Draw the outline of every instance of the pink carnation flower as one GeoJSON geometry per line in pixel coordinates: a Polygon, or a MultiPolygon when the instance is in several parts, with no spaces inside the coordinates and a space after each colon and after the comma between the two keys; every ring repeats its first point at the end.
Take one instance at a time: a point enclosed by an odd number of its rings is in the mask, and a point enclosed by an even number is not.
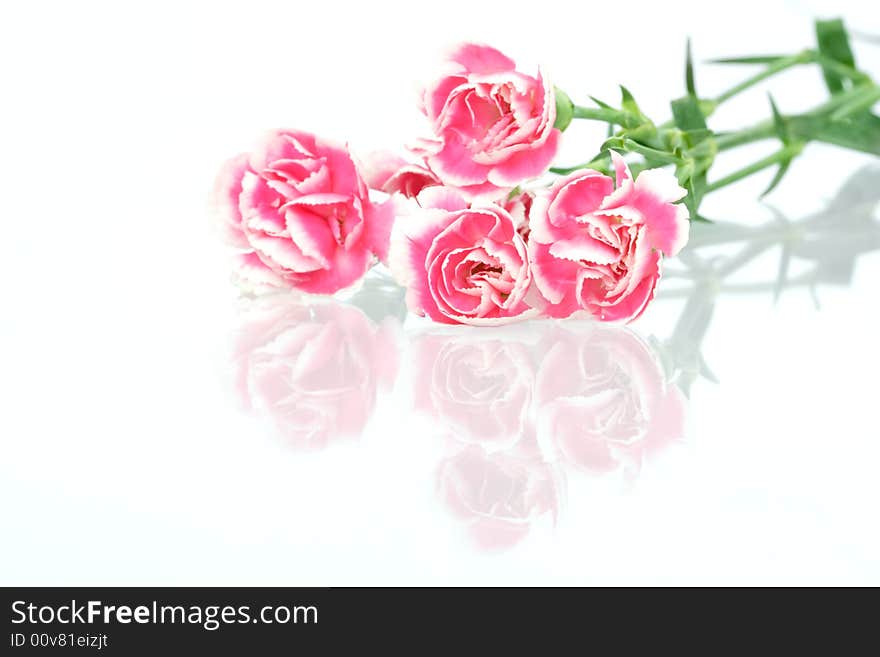
{"type": "Polygon", "coordinates": [[[529,252],[537,294],[530,294],[530,302],[552,317],[566,317],[579,310],[585,310],[601,321],[632,321],[640,315],[652,298],[659,277],[662,257],[676,255],[687,241],[689,228],[687,207],[674,204],[687,194],[670,171],[657,169],[643,171],[634,182],[623,157],[612,153],[616,171],[616,188],[611,178],[593,170],[581,170],[560,179],[545,193],[536,198],[530,213],[529,252]]]}
{"type": "Polygon", "coordinates": [[[239,275],[248,282],[264,285],[287,286],[307,293],[333,293],[356,282],[372,264],[374,255],[385,259],[393,216],[391,205],[379,205],[370,201],[367,188],[345,147],[331,143],[306,132],[280,130],[268,134],[254,152],[237,156],[225,164],[218,177],[215,193],[215,202],[228,243],[243,250],[239,257],[239,275]]]}
{"type": "Polygon", "coordinates": [[[447,185],[456,187],[468,198],[494,200],[524,180],[540,175],[547,170],[558,149],[560,130],[553,128],[556,115],[554,89],[540,75],[533,77],[517,71],[513,61],[495,49],[482,45],[464,44],[451,54],[448,72],[424,90],[421,109],[428,119],[434,134],[433,139],[424,140],[415,150],[425,157],[429,168],[447,185]]]}
{"type": "Polygon", "coordinates": [[[529,313],[524,298],[531,279],[526,246],[509,214],[500,206],[469,207],[464,199],[454,191],[441,187],[429,187],[422,191],[415,202],[409,203],[409,212],[399,215],[394,227],[389,263],[398,281],[407,288],[407,305],[412,312],[448,324],[496,325],[525,318],[529,313]]]}

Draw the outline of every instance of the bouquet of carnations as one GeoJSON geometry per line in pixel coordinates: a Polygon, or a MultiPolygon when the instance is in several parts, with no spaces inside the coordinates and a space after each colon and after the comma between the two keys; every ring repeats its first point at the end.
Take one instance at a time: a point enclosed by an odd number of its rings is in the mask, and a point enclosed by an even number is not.
{"type": "Polygon", "coordinates": [[[623,86],[617,107],[592,97],[590,106],[577,105],[540,72],[522,72],[508,56],[489,46],[463,43],[450,53],[441,72],[424,87],[420,107],[430,131],[400,154],[374,153],[357,159],[346,146],[299,129],[270,131],[252,151],[227,161],[218,178],[214,202],[227,240],[236,250],[236,276],[247,289],[286,288],[309,294],[333,294],[356,283],[379,260],[406,290],[409,310],[443,324],[497,325],[539,316],[562,318],[582,313],[604,321],[630,322],[641,315],[654,296],[665,257],[675,256],[687,242],[690,221],[707,221],[700,213],[700,203],[707,194],[772,166],[778,169],[767,192],[774,188],[807,142],[818,141],[880,155],[880,120],[870,109],[880,98],[880,87],[855,65],[846,30],[840,20],[816,22],[817,46],[792,55],[757,56],[717,60],[721,63],[761,66],[758,72],[714,99],[701,97],[696,90],[689,46],[685,69],[686,94],[670,103],[672,119],[658,123],[643,113],[631,92],[623,86]],[[827,102],[804,114],[782,115],[770,97],[771,118],[734,132],[716,133],[706,121],[720,104],[776,74],[798,65],[819,65],[830,93],[827,102]],[[594,120],[608,124],[608,136],[584,164],[562,168],[552,166],[565,130],[573,120],[594,120]],[[781,142],[777,152],[723,178],[710,179],[709,172],[718,154],[764,138],[781,142]]]}

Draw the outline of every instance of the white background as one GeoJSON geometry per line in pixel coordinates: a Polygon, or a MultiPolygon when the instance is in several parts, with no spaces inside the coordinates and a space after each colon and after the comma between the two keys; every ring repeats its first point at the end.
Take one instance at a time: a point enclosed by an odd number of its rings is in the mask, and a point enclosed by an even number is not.
{"type": "MultiPolygon", "coordinates": [[[[231,345],[241,318],[224,251],[210,230],[207,202],[217,165],[270,127],[299,127],[349,142],[356,152],[405,144],[421,131],[415,91],[447,46],[465,38],[493,44],[530,69],[539,63],[576,101],[594,95],[615,102],[617,83],[627,84],[650,115],[665,119],[668,100],[682,93],[684,39],[691,34],[696,58],[797,51],[812,44],[812,15],[842,15],[861,33],[880,34],[880,17],[866,2],[693,3],[469,2],[298,2],[4,3],[0,13],[0,186],[3,202],[2,308],[0,317],[0,584],[257,585],[410,584],[879,584],[877,391],[879,252],[859,256],[851,281],[819,288],[820,311],[803,288],[786,289],[774,305],[772,288],[752,294],[720,294],[701,349],[719,384],[700,379],[691,386],[685,438],[643,468],[639,476],[567,474],[567,494],[555,524],[548,513],[537,516],[523,539],[506,549],[480,550],[438,493],[437,468],[444,456],[443,425],[412,409],[413,341],[430,328],[409,318],[402,327],[395,388],[380,393],[365,432],[309,454],[290,447],[264,414],[244,412],[235,392],[231,345]]],[[[768,202],[794,222],[820,213],[844,181],[872,158],[812,144],[768,202]]],[[[713,117],[714,128],[728,128],[768,116],[767,88],[785,112],[800,111],[823,100],[821,76],[811,68],[789,74],[736,100],[713,117]]],[[[757,227],[774,218],[773,209],[753,201],[773,174],[769,172],[707,200],[708,216],[757,227]]],[[[659,299],[633,328],[643,338],[669,338],[682,309],[678,301],[659,299]]],[[[578,124],[566,136],[562,164],[591,155],[602,129],[578,124]]],[[[700,64],[696,74],[701,94],[715,95],[746,72],[700,64]]],[[[779,249],[752,264],[750,281],[775,281],[779,249]]],[[[880,78],[880,46],[858,41],[857,60],[880,78]]],[[[727,158],[717,165],[723,173],[772,149],[764,143],[727,158]]],[[[820,252],[848,252],[854,240],[820,242],[820,252]]],[[[854,242],[877,247],[875,229],[854,242]]],[[[866,185],[880,188],[876,170],[866,185]]]]}

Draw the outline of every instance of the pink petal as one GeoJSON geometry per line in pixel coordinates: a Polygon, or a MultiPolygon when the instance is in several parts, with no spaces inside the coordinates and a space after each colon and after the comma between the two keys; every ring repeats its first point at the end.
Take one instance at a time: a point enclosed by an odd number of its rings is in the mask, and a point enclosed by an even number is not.
{"type": "Polygon", "coordinates": [[[513,71],[515,67],[515,62],[496,49],[485,45],[470,43],[462,43],[448,55],[448,59],[461,65],[468,73],[481,74],[489,74],[506,71],[513,71]]]}
{"type": "Polygon", "coordinates": [[[651,244],[668,256],[675,256],[687,242],[689,233],[689,212],[683,204],[673,205],[673,201],[678,201],[686,195],[687,191],[679,185],[673,173],[667,170],[655,169],[641,172],[635,183],[634,199],[629,202],[643,214],[648,233],[648,238],[651,244]]]}
{"type": "Polygon", "coordinates": [[[540,296],[530,295],[529,303],[552,317],[566,317],[578,309],[577,301],[572,294],[580,267],[578,263],[554,257],[549,252],[550,247],[536,242],[529,242],[529,252],[532,277],[540,296]]]}
{"type": "Polygon", "coordinates": [[[248,154],[240,154],[224,163],[219,171],[215,184],[212,201],[214,210],[218,217],[223,237],[226,242],[232,246],[246,248],[248,244],[241,227],[242,217],[239,207],[239,200],[242,189],[242,179],[248,168],[248,154]]]}
{"type": "Polygon", "coordinates": [[[388,262],[394,276],[401,285],[407,288],[407,305],[411,312],[422,316],[427,314],[436,321],[449,322],[438,310],[428,283],[426,260],[434,238],[454,221],[454,216],[442,210],[413,208],[410,204],[398,204],[398,215],[392,231],[388,262]]]}
{"type": "Polygon", "coordinates": [[[332,294],[353,284],[365,274],[372,261],[372,255],[367,248],[351,250],[337,249],[328,269],[322,269],[300,276],[294,276],[294,285],[297,289],[314,294],[332,294]]]}
{"type": "Polygon", "coordinates": [[[435,174],[428,169],[418,165],[408,164],[399,170],[387,180],[383,188],[384,191],[390,194],[397,193],[401,193],[408,197],[414,197],[424,188],[441,184],[441,182],[435,174]]]}
{"type": "Polygon", "coordinates": [[[455,186],[463,186],[486,183],[490,167],[478,164],[474,162],[471,154],[457,138],[449,138],[445,143],[442,149],[435,155],[428,155],[429,166],[445,183],[455,186]]]}
{"type": "Polygon", "coordinates": [[[290,239],[283,237],[276,237],[255,233],[249,235],[249,239],[261,260],[278,273],[282,275],[289,271],[300,273],[314,271],[321,268],[321,263],[303,253],[290,239]]]}
{"type": "Polygon", "coordinates": [[[314,137],[306,133],[288,130],[274,130],[265,133],[252,152],[249,159],[250,167],[259,174],[277,160],[289,160],[310,159],[314,157],[314,137]]]}
{"type": "Polygon", "coordinates": [[[631,194],[633,187],[632,177],[628,166],[622,156],[615,151],[611,150],[611,158],[615,168],[616,180],[616,184],[617,188],[607,196],[602,203],[603,208],[617,207],[625,203],[625,199],[631,194]]]}
{"type": "Polygon", "coordinates": [[[258,286],[285,287],[286,284],[283,278],[276,273],[269,267],[253,252],[244,254],[240,254],[236,256],[234,268],[237,276],[243,281],[249,284],[258,286]]]}
{"type": "Polygon", "coordinates": [[[527,179],[539,176],[547,171],[558,150],[561,133],[558,129],[552,129],[545,141],[541,144],[516,153],[490,170],[488,176],[488,181],[501,187],[513,187],[527,179]]]}
{"type": "Polygon", "coordinates": [[[371,189],[382,190],[390,178],[408,163],[401,157],[388,151],[375,151],[360,159],[360,172],[366,183],[371,189]]]}
{"type": "Polygon", "coordinates": [[[582,261],[587,261],[600,264],[611,264],[618,261],[620,257],[618,250],[605,243],[584,234],[579,234],[566,239],[559,240],[550,245],[549,253],[555,257],[577,262],[582,261]]]}
{"type": "Polygon", "coordinates": [[[439,118],[443,111],[450,96],[455,89],[461,85],[467,82],[466,78],[458,75],[454,75],[441,78],[435,82],[433,86],[425,90],[423,94],[423,111],[429,120],[433,122],[439,118]]]}
{"type": "Polygon", "coordinates": [[[291,239],[304,254],[320,263],[322,267],[327,267],[337,246],[326,219],[313,213],[306,207],[301,207],[290,205],[285,212],[286,226],[291,239]]]}
{"type": "Polygon", "coordinates": [[[506,196],[509,191],[509,187],[499,187],[489,182],[485,182],[480,184],[461,186],[457,187],[458,191],[473,203],[488,203],[500,201],[506,196]]]}
{"type": "Polygon", "coordinates": [[[451,188],[439,186],[432,186],[424,189],[418,194],[417,201],[421,207],[426,208],[443,209],[452,212],[467,208],[467,202],[459,192],[451,188]]]}
{"type": "Polygon", "coordinates": [[[613,189],[613,184],[610,178],[596,171],[587,170],[572,173],[553,186],[550,196],[552,200],[549,205],[547,211],[550,222],[558,226],[566,220],[576,218],[591,213],[599,208],[603,200],[613,189]]]}
{"type": "Polygon", "coordinates": [[[366,245],[382,262],[387,262],[390,238],[395,216],[395,203],[390,199],[382,203],[367,202],[364,209],[364,220],[365,224],[363,237],[366,245]]]}

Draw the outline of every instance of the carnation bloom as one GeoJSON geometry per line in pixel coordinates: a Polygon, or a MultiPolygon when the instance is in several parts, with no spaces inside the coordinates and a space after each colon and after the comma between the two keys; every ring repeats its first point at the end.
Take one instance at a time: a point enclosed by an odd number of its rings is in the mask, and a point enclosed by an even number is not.
{"type": "Polygon", "coordinates": [[[346,148],[302,131],[278,130],[268,134],[252,153],[237,156],[225,164],[218,177],[215,193],[215,201],[228,242],[242,250],[239,256],[239,275],[248,282],[291,287],[307,293],[333,293],[356,282],[372,264],[374,256],[385,257],[393,217],[390,205],[378,205],[370,201],[367,188],[346,148]]]}
{"type": "Polygon", "coordinates": [[[560,130],[553,128],[556,115],[554,89],[540,75],[533,77],[517,71],[513,61],[495,49],[483,45],[463,44],[451,54],[448,71],[424,90],[421,109],[430,122],[434,137],[423,141],[414,149],[425,158],[428,166],[446,185],[457,187],[467,198],[495,200],[522,181],[542,174],[547,170],[558,149],[560,130]]]}
{"type": "Polygon", "coordinates": [[[407,288],[407,305],[411,311],[439,322],[487,325],[508,323],[529,315],[524,299],[531,280],[526,246],[509,214],[500,206],[470,207],[459,194],[443,187],[428,187],[417,196],[418,205],[407,201],[408,211],[399,215],[394,227],[389,264],[398,281],[407,288]]]}
{"type": "Polygon", "coordinates": [[[601,321],[632,321],[640,315],[652,298],[659,277],[662,257],[676,255],[687,241],[689,227],[687,207],[675,203],[687,194],[670,171],[657,169],[643,171],[634,182],[623,157],[612,152],[616,173],[616,188],[611,178],[593,170],[581,170],[560,179],[547,191],[536,198],[530,213],[529,252],[537,294],[530,294],[530,302],[552,317],[566,317],[579,310],[585,310],[601,321]]]}

